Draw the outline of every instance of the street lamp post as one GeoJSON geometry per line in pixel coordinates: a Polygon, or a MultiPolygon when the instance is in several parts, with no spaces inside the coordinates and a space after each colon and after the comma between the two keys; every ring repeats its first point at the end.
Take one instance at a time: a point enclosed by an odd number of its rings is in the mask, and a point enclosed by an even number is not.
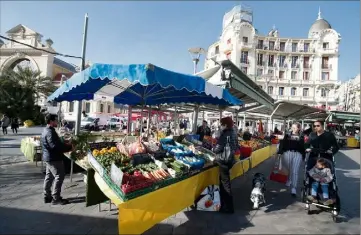
{"type": "MultiPolygon", "coordinates": [[[[188,51],[192,59],[194,65],[193,74],[195,75],[197,72],[197,68],[201,55],[206,53],[205,49],[198,47],[194,47],[196,48],[192,48],[188,49],[188,51]]],[[[197,106],[194,111],[193,114],[192,127],[192,131],[195,133],[197,129],[198,114],[199,110],[199,106],[197,106]]]]}
{"type": "Polygon", "coordinates": [[[188,49],[188,51],[191,57],[194,64],[194,68],[193,73],[196,74],[197,72],[197,68],[201,55],[206,53],[205,49],[198,47],[194,47],[196,48],[192,48],[188,49]]]}

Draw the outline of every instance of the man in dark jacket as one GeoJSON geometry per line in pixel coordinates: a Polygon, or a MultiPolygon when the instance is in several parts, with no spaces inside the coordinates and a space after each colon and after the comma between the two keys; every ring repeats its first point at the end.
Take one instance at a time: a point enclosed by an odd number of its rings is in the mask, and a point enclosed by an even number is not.
{"type": "Polygon", "coordinates": [[[44,203],[50,203],[50,202],[54,205],[64,205],[69,202],[60,196],[61,190],[65,175],[65,171],[63,161],[64,153],[72,150],[72,146],[63,143],[54,129],[57,127],[57,115],[47,114],[46,119],[47,125],[42,134],[41,139],[42,148],[43,154],[43,161],[46,162],[46,174],[44,182],[44,203]],[[54,180],[54,188],[52,193],[51,187],[54,180]]]}
{"type": "Polygon", "coordinates": [[[199,140],[203,142],[204,136],[211,136],[211,131],[209,127],[208,128],[208,124],[207,121],[204,120],[202,124],[203,125],[198,127],[197,132],[196,134],[200,136],[199,140]]]}
{"type": "Polygon", "coordinates": [[[310,134],[309,138],[307,143],[308,143],[310,147],[306,150],[306,152],[310,152],[310,158],[308,162],[308,167],[306,168],[310,169],[314,166],[318,153],[313,152],[312,149],[313,148],[319,149],[323,151],[327,151],[324,153],[320,153],[320,156],[327,159],[332,161],[332,155],[336,154],[339,150],[339,147],[336,138],[333,133],[329,132],[326,132],[323,128],[323,122],[321,121],[315,121],[313,126],[315,131],[310,134]]]}

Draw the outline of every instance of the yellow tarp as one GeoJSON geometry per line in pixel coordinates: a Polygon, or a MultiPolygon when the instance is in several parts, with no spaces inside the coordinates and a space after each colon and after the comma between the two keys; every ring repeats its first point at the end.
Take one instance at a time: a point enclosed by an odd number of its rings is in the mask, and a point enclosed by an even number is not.
{"type": "MultiPolygon", "coordinates": [[[[101,178],[98,174],[95,175],[95,179],[98,185],[107,197],[108,196],[113,203],[118,206],[119,210],[118,224],[119,234],[140,234],[147,230],[156,224],[186,208],[192,205],[196,199],[207,186],[215,184],[219,184],[219,179],[218,168],[215,167],[180,182],[139,197],[126,202],[122,202],[101,178]]],[[[250,161],[247,160],[236,163],[231,170],[231,180],[242,175],[252,167],[256,166],[276,152],[276,146],[271,146],[253,152],[250,161]]]]}

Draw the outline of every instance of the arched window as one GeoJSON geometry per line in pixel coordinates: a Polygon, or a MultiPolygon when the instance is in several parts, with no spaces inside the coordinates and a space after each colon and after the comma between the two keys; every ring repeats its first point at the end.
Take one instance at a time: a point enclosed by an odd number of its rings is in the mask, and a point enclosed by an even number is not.
{"type": "Polygon", "coordinates": [[[269,86],[268,89],[267,93],[268,91],[268,94],[273,94],[273,86],[269,86]]]}
{"type": "Polygon", "coordinates": [[[298,90],[294,87],[292,87],[291,90],[291,96],[296,96],[296,91],[298,90]]]}

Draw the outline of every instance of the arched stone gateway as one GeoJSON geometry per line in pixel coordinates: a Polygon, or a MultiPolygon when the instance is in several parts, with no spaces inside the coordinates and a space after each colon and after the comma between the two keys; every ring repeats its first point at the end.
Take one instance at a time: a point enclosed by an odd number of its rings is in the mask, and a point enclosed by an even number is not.
{"type": "Polygon", "coordinates": [[[37,69],[30,60],[30,59],[25,58],[22,58],[18,59],[11,63],[9,67],[8,68],[12,70],[17,71],[18,67],[24,68],[22,69],[28,68],[34,71],[37,71],[37,69]]]}
{"type": "Polygon", "coordinates": [[[8,69],[15,70],[16,72],[17,68],[15,68],[19,65],[20,66],[23,68],[28,67],[35,71],[39,71],[39,67],[36,61],[31,57],[23,53],[16,53],[16,54],[11,56],[4,61],[0,67],[0,71],[2,71],[8,69]]]}

